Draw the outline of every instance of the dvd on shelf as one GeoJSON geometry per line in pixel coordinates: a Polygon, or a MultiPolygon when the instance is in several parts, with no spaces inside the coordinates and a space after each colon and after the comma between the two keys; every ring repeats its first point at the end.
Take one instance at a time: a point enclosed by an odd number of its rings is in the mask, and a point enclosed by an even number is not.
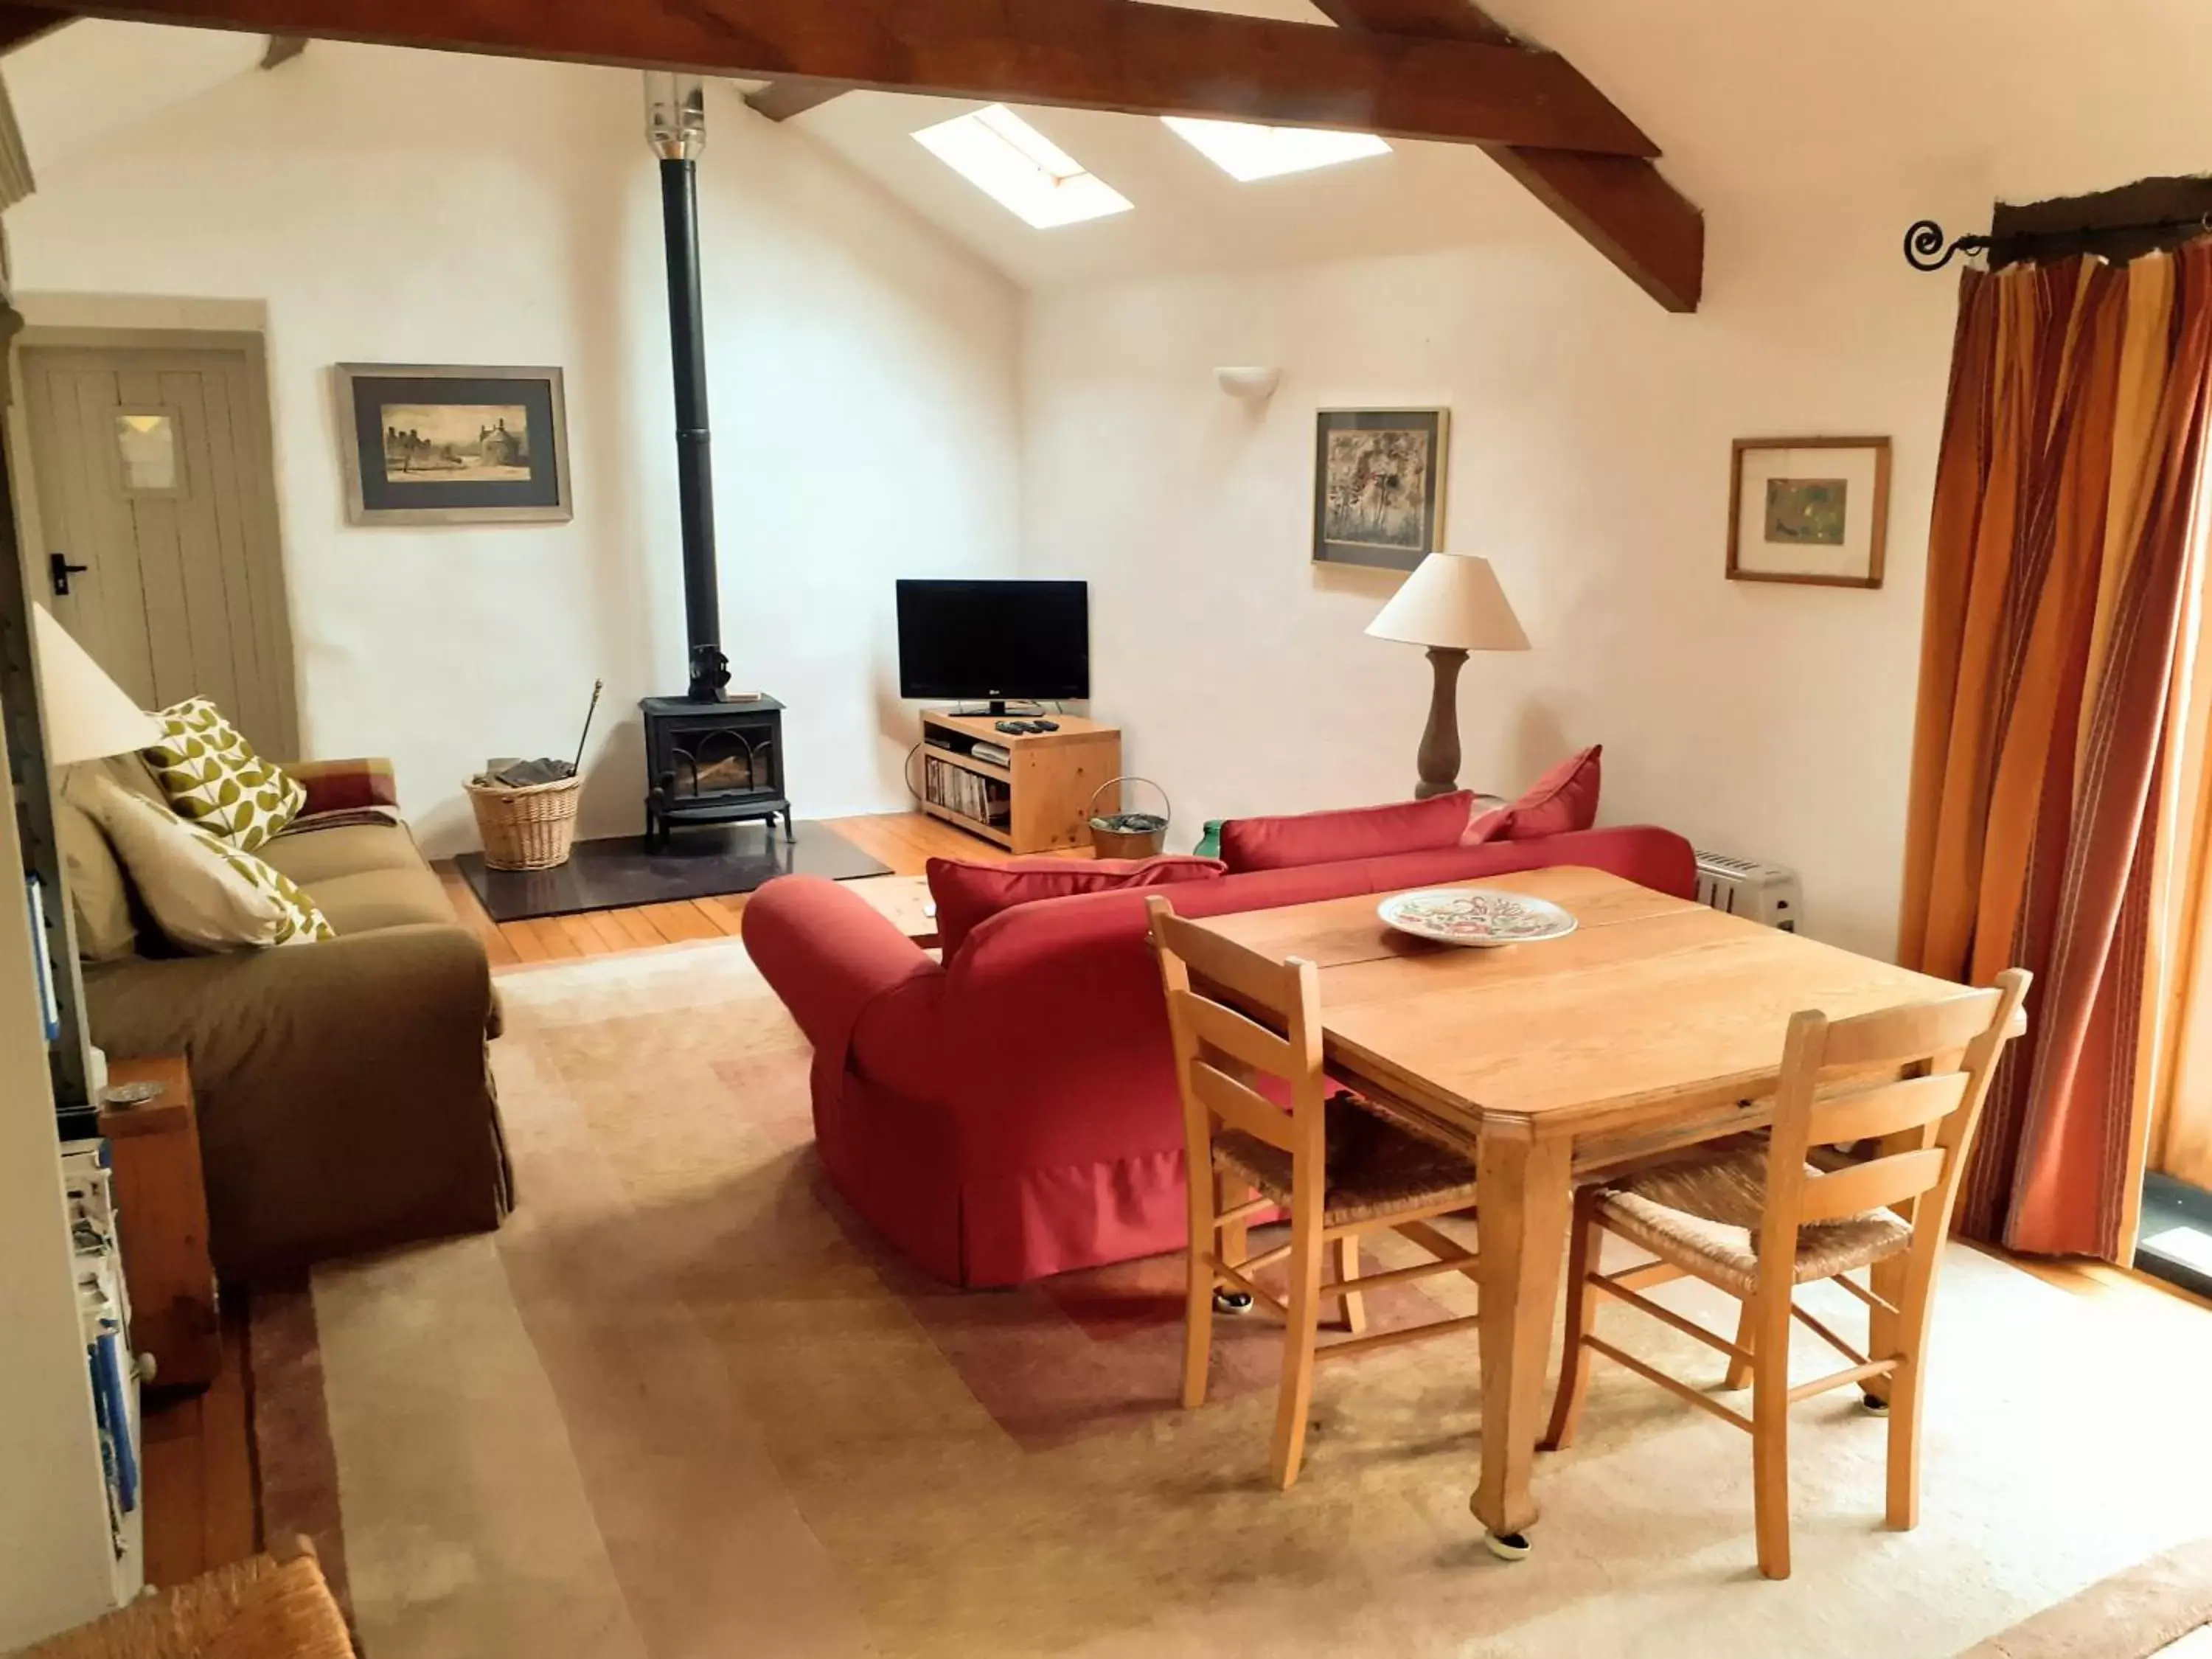
{"type": "Polygon", "coordinates": [[[927,802],[989,827],[1005,830],[1011,821],[1011,792],[1007,784],[983,777],[963,768],[931,757],[925,757],[924,795],[927,802]]]}

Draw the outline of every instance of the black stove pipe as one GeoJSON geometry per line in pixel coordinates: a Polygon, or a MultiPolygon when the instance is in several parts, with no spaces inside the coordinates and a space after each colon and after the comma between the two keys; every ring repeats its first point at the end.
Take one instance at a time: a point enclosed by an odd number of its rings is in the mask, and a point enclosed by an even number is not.
{"type": "Polygon", "coordinates": [[[695,159],[663,156],[659,162],[666,260],[678,446],[678,472],[687,634],[690,647],[690,700],[706,702],[720,702],[731,675],[720,641],[720,621],[698,227],[695,159]]]}

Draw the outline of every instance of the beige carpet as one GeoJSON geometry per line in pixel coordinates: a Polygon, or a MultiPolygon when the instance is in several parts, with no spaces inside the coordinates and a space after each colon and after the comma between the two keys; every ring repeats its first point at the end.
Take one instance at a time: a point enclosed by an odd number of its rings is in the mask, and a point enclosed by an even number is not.
{"type": "MultiPolygon", "coordinates": [[[[1477,1444],[1472,1337],[1388,1351],[1321,1372],[1306,1474],[1288,1496],[1264,1487],[1274,1333],[1251,1321],[1225,1333],[1217,1400],[1195,1413],[1176,1410],[1175,1266],[1146,1263],[1012,1292],[953,1295],[904,1270],[823,1194],[810,1150],[804,1044],[733,941],[507,975],[508,1034],[495,1048],[522,1205],[505,1231],[319,1272],[313,1296],[356,1619],[371,1659],[908,1656],[1451,1655],[1954,1656],[2212,1530],[2212,1435],[2205,1431],[2212,1320],[2179,1303],[2154,1313],[2069,1295],[1973,1251],[1954,1252],[1938,1311],[1922,1527],[1905,1535],[1881,1529],[1882,1426],[1835,1395],[1796,1414],[1796,1577],[1777,1586],[1753,1572],[1747,1440],[1620,1370],[1600,1364],[1581,1446],[1540,1463],[1535,1556],[1516,1566],[1490,1559],[1465,1508],[1477,1444]]],[[[1610,1309],[1607,1327],[1674,1367],[1711,1374],[1687,1340],[1610,1309]]],[[[1716,1318],[1695,1286],[1661,1294],[1716,1318]]],[[[1456,1279],[1426,1293],[1456,1307],[1467,1292],[1456,1279]]]]}

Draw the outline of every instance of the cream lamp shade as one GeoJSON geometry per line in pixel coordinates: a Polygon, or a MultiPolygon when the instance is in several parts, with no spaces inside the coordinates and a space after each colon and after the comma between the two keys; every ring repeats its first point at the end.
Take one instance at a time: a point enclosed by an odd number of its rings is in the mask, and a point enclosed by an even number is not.
{"type": "Polygon", "coordinates": [[[1372,636],[1426,647],[1460,650],[1526,651],[1530,644],[1488,561],[1480,557],[1440,552],[1428,555],[1364,631],[1372,636]]]}
{"type": "Polygon", "coordinates": [[[33,604],[33,612],[41,703],[44,708],[49,764],[54,766],[134,751],[161,741],[163,728],[111,678],[43,606],[33,604]]]}

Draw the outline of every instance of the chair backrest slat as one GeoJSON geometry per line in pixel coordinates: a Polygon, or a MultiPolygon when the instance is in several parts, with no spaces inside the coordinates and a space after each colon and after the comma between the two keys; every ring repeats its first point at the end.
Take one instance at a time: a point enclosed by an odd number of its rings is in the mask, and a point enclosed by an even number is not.
{"type": "Polygon", "coordinates": [[[1953,1072],[1850,1089],[1816,1098],[1811,1109],[1808,1142],[1811,1146],[1832,1146],[1859,1140],[1875,1139],[1942,1120],[1965,1100],[1970,1078],[1963,1072],[1953,1072]]]}
{"type": "Polygon", "coordinates": [[[1267,1097],[1202,1059],[1192,1060],[1185,1074],[1190,1094],[1224,1125],[1286,1151],[1296,1151],[1294,1118],[1267,1097]]]}
{"type": "Polygon", "coordinates": [[[1201,1049],[1213,1050],[1232,1060],[1278,1077],[1289,1077],[1295,1067],[1289,1042],[1238,1012],[1208,999],[1194,990],[1182,989],[1170,993],[1170,1018],[1182,1019],[1201,1049]]]}
{"type": "Polygon", "coordinates": [[[1310,963],[1269,958],[1177,917],[1165,895],[1148,896],[1152,943],[1160,965],[1186,1121],[1187,1149],[1194,1159],[1210,1139],[1215,1119],[1300,1157],[1319,1157],[1325,1144],[1324,1097],[1317,971],[1310,963]],[[1288,1111],[1238,1073],[1270,1076],[1287,1085],[1288,1111]]]}
{"type": "Polygon", "coordinates": [[[1969,991],[1925,1003],[1864,1015],[1828,1024],[1820,1062],[1823,1072],[1832,1074],[1923,1061],[1958,1052],[1989,1028],[2002,995],[1998,989],[1969,991]]]}
{"type": "Polygon", "coordinates": [[[1272,1010],[1285,1011],[1298,1003],[1300,975],[1295,963],[1271,959],[1176,915],[1164,895],[1153,894],[1148,902],[1153,942],[1181,960],[1188,972],[1236,995],[1272,1010]]]}
{"type": "Polygon", "coordinates": [[[1866,1211],[1895,1206],[1918,1197],[1937,1185],[1943,1176],[1948,1153],[1938,1146],[1892,1154],[1805,1179],[1796,1212],[1801,1224],[1810,1224],[1855,1215],[1866,1211]]]}

